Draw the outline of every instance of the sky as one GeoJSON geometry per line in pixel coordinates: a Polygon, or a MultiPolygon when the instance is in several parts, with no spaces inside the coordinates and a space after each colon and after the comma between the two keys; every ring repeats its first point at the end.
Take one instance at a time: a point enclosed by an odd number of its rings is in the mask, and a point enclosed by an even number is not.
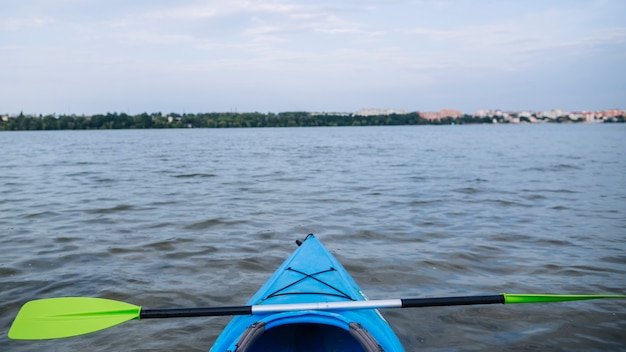
{"type": "Polygon", "coordinates": [[[446,108],[472,113],[480,109],[501,109],[507,111],[585,110],[626,109],[626,0],[318,0],[314,1],[192,0],[173,1],[155,0],[4,0],[0,2],[0,114],[91,114],[111,112],[129,113],[270,112],[300,111],[321,112],[353,112],[366,108],[436,111],[446,108]]]}

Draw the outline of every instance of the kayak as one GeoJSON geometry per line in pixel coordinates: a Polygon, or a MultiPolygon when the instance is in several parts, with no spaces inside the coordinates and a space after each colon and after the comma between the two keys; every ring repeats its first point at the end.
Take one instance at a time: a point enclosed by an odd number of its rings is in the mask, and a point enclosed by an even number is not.
{"type": "MultiPolygon", "coordinates": [[[[387,322],[376,309],[343,310],[303,310],[297,311],[243,315],[233,318],[216,340],[210,352],[291,351],[404,351],[399,339],[387,322]]],[[[246,304],[253,305],[296,304],[300,303],[362,301],[368,300],[357,284],[341,264],[322,244],[314,235],[308,235],[295,251],[274,273],[246,304]]]]}
{"type": "Polygon", "coordinates": [[[15,340],[40,340],[62,338],[83,335],[112,327],[131,320],[237,315],[225,328],[211,349],[214,352],[289,351],[404,351],[403,347],[394,332],[377,310],[384,308],[406,308],[498,304],[543,303],[598,299],[625,299],[626,295],[606,294],[509,294],[503,293],[496,295],[368,300],[341,264],[313,235],[309,235],[294,253],[284,262],[245,306],[154,309],[144,309],[140,306],[104,298],[78,297],[43,298],[26,302],[19,311],[8,332],[8,338],[15,340]]]}

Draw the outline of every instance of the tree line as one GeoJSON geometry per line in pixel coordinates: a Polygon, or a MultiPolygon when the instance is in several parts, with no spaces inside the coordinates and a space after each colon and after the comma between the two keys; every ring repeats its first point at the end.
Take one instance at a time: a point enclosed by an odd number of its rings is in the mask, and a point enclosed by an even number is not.
{"type": "MultiPolygon", "coordinates": [[[[139,129],[162,128],[231,128],[254,127],[303,127],[326,126],[369,126],[392,125],[418,125],[473,124],[490,124],[494,122],[494,117],[481,117],[470,115],[465,115],[456,118],[448,117],[437,120],[424,119],[417,113],[364,116],[353,114],[313,114],[306,112],[258,113],[259,112],[245,113],[224,112],[218,113],[179,114],[173,113],[166,115],[158,113],[131,115],[124,113],[111,113],[88,116],[64,115],[26,116],[21,113],[18,117],[4,118],[0,121],[0,130],[76,130],[99,129],[139,129]]],[[[554,122],[574,122],[564,117],[554,122]]],[[[624,122],[624,116],[612,122],[624,122]]],[[[495,122],[506,123],[506,120],[496,120],[495,122]]]]}

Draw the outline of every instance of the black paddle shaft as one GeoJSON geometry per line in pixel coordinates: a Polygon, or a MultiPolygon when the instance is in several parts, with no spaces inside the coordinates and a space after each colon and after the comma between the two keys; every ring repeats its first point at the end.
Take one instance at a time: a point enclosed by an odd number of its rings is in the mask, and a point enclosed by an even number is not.
{"type": "Polygon", "coordinates": [[[191,317],[214,316],[241,315],[248,315],[252,314],[252,306],[235,306],[231,307],[217,307],[197,308],[175,309],[163,309],[141,310],[139,317],[140,319],[161,318],[172,318],[191,317]]]}
{"type": "MultiPolygon", "coordinates": [[[[201,317],[212,316],[243,315],[248,315],[253,314],[253,306],[233,306],[229,307],[186,308],[182,309],[165,309],[141,310],[139,317],[140,319],[161,318],[201,317]]],[[[402,308],[428,307],[443,306],[474,305],[487,304],[504,304],[505,300],[503,295],[490,295],[488,296],[474,296],[454,297],[401,299],[402,308]]]]}
{"type": "Polygon", "coordinates": [[[453,297],[427,298],[401,299],[402,303],[402,308],[421,307],[450,306],[467,305],[492,304],[505,304],[505,299],[504,295],[488,295],[486,296],[475,296],[453,297]]]}

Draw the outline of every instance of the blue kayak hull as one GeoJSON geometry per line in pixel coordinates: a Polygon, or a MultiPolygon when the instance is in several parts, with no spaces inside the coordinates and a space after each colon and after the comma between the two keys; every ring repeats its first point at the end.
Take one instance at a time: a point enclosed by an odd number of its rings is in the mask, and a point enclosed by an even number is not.
{"type": "MultiPolygon", "coordinates": [[[[235,317],[225,328],[211,348],[211,352],[291,351],[404,351],[399,340],[389,325],[376,309],[363,309],[348,311],[303,311],[246,315],[235,317]]],[[[339,262],[313,235],[309,235],[301,245],[276,271],[247,303],[249,305],[284,304],[323,302],[361,301],[367,300],[356,283],[339,262]]]]}

